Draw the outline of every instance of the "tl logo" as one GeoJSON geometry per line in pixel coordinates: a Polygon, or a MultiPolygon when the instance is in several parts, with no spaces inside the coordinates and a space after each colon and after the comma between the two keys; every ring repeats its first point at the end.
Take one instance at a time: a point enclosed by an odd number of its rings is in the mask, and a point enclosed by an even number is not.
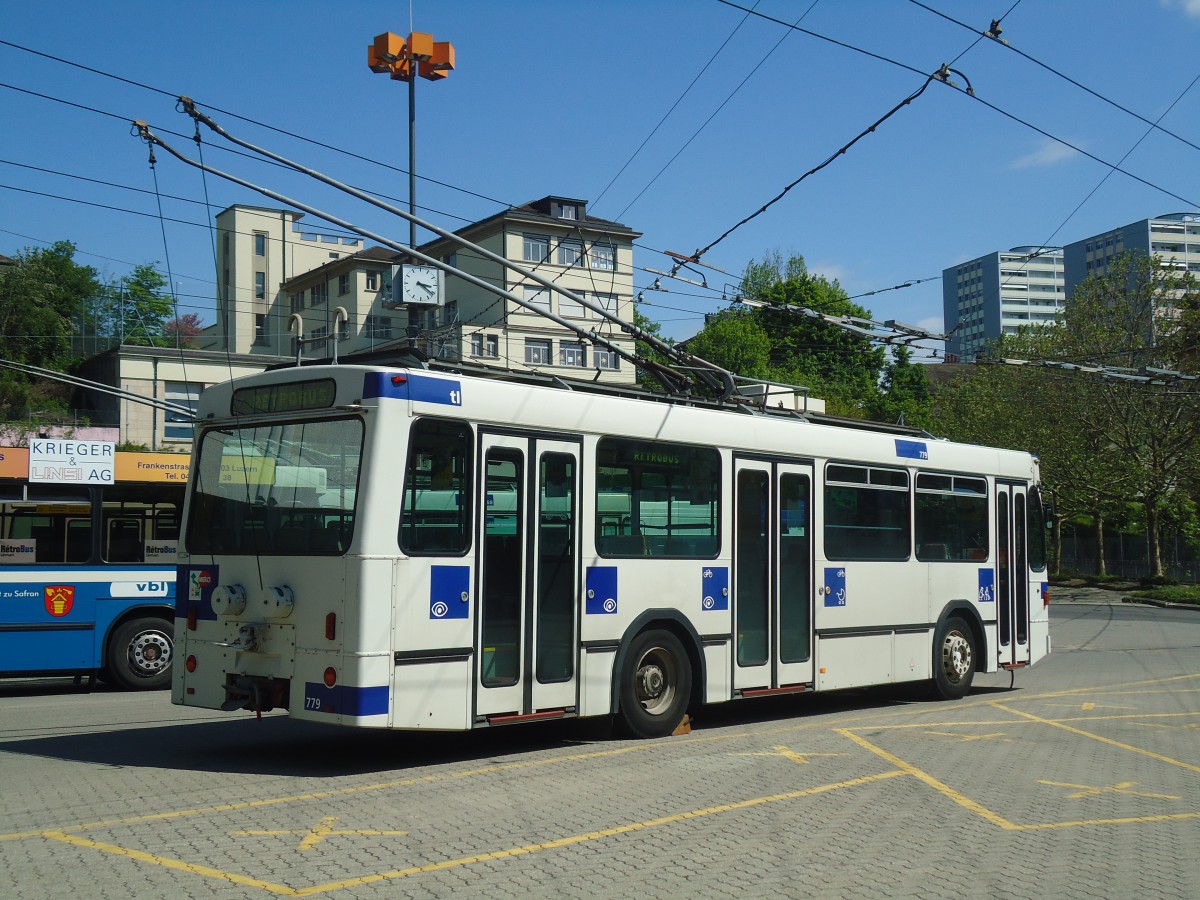
{"type": "Polygon", "coordinates": [[[65,586],[58,586],[48,585],[45,589],[45,607],[50,616],[61,617],[69,614],[73,606],[75,586],[71,585],[65,586]]]}

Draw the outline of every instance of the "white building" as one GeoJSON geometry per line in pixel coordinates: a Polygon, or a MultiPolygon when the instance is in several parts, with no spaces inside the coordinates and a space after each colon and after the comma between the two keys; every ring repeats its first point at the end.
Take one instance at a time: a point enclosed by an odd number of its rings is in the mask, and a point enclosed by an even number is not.
{"type": "MultiPolygon", "coordinates": [[[[304,229],[298,212],[234,206],[218,215],[218,268],[221,274],[218,324],[205,332],[202,346],[241,353],[295,356],[297,333],[288,329],[294,315],[299,315],[306,343],[301,352],[310,359],[332,356],[331,337],[337,332],[339,357],[382,348],[412,348],[430,357],[574,374],[591,370],[610,383],[633,383],[636,374],[626,360],[513,301],[450,274],[444,277],[439,303],[419,306],[392,295],[392,275],[406,258],[382,247],[363,248],[362,241],[304,229]],[[344,321],[335,311],[345,309],[344,321]]],[[[641,234],[621,224],[587,215],[586,201],[551,196],[502,212],[460,229],[454,233],[541,275],[629,322],[633,319],[633,241],[641,234]]],[[[579,326],[584,332],[600,334],[631,355],[635,341],[592,311],[444,237],[420,245],[421,252],[467,272],[579,326]]]]}

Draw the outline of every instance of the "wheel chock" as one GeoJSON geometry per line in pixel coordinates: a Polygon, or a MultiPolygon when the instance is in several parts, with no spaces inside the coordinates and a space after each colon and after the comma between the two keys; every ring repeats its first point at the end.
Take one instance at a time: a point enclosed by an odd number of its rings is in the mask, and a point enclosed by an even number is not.
{"type": "Polygon", "coordinates": [[[680,723],[672,733],[672,736],[683,735],[691,733],[691,721],[689,715],[685,714],[680,723]]]}

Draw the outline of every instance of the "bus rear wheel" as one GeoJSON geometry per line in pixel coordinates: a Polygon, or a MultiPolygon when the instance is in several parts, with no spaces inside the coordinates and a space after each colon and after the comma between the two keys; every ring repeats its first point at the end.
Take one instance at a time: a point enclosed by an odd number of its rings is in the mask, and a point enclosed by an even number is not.
{"type": "Polygon", "coordinates": [[[976,652],[973,632],[964,620],[955,616],[947,619],[938,629],[934,644],[934,686],[936,694],[943,699],[959,699],[966,695],[972,683],[976,665],[976,652]]]}
{"type": "Polygon", "coordinates": [[[690,699],[692,682],[691,664],[682,644],[676,636],[666,630],[651,630],[638,635],[629,646],[622,668],[620,683],[620,717],[629,732],[639,738],[657,738],[671,734],[681,724],[690,699]]]}
{"type": "Polygon", "coordinates": [[[165,688],[170,684],[173,653],[173,623],[159,616],[127,620],[115,629],[109,641],[106,672],[116,686],[126,690],[151,690],[165,688]]]}

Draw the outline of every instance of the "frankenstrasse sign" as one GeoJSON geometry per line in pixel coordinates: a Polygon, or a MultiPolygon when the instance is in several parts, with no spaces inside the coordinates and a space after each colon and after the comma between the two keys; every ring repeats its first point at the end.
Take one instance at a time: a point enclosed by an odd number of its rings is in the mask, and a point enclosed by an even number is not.
{"type": "Polygon", "coordinates": [[[29,444],[29,483],[113,484],[114,479],[115,443],[103,441],[50,439],[30,439],[29,444]]]}

